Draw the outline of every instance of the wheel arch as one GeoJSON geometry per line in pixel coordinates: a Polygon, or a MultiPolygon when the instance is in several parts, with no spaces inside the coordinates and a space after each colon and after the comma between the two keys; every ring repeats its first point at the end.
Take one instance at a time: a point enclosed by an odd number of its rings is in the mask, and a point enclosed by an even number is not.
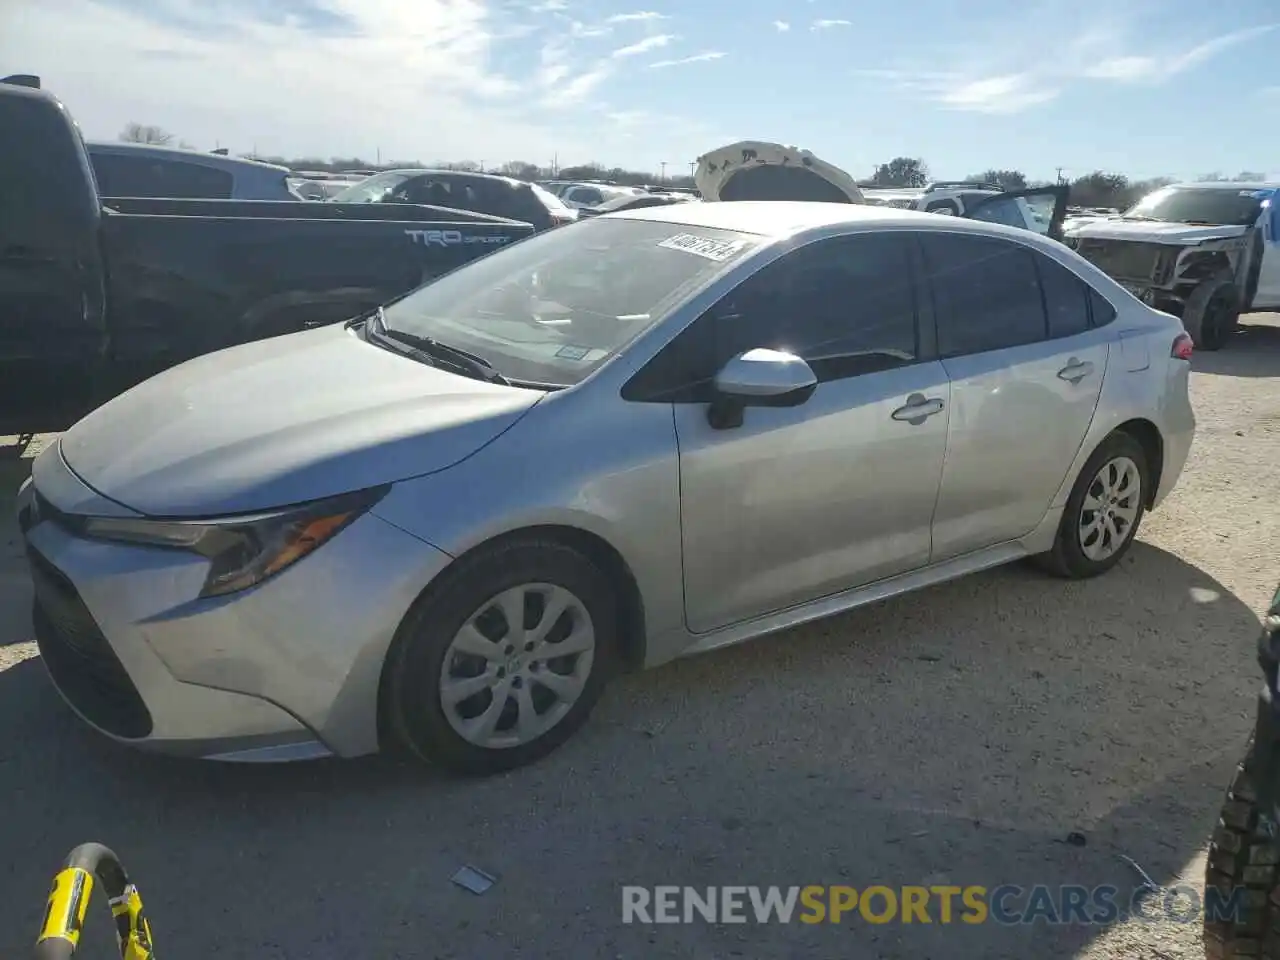
{"type": "Polygon", "coordinates": [[[1133,416],[1117,422],[1104,432],[1099,429],[1090,433],[1097,436],[1096,442],[1085,442],[1079,449],[1076,460],[1065,477],[1053,504],[1058,508],[1064,505],[1085,466],[1093,455],[1109,438],[1117,433],[1125,433],[1139,443],[1147,457],[1151,482],[1144,498],[1144,507],[1151,508],[1160,488],[1164,465],[1164,438],[1158,427],[1153,421],[1141,416],[1133,416]]]}
{"type": "MultiPolygon", "coordinates": [[[[1143,418],[1134,418],[1117,425],[1107,436],[1122,432],[1128,434],[1141,445],[1146,456],[1151,482],[1145,494],[1145,506],[1149,509],[1153,508],[1157,492],[1160,488],[1164,463],[1164,441],[1158,427],[1150,420],[1143,418]]],[[[1098,443],[1105,442],[1106,436],[1098,443]]]]}
{"type": "MultiPolygon", "coordinates": [[[[578,551],[599,567],[616,589],[618,604],[618,634],[621,644],[620,661],[627,672],[643,667],[647,651],[647,636],[643,597],[631,567],[614,545],[598,534],[579,527],[558,523],[539,523],[511,529],[482,540],[458,555],[420,591],[410,609],[435,590],[447,588],[450,574],[464,560],[480,552],[515,541],[530,540],[552,541],[578,551]]],[[[388,669],[400,632],[398,628],[395,638],[384,656],[378,688],[377,717],[379,742],[385,747],[392,742],[386,727],[386,712],[388,669]]]]}

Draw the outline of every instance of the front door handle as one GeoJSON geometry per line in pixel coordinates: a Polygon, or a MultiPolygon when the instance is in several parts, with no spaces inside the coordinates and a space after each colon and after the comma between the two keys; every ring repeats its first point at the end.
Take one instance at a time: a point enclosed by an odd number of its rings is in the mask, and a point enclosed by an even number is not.
{"type": "Polygon", "coordinates": [[[1094,371],[1094,363],[1087,361],[1081,361],[1073,357],[1064,368],[1058,371],[1057,376],[1062,379],[1074,384],[1078,383],[1094,371]]]}
{"type": "Polygon", "coordinates": [[[927,398],[922,394],[917,393],[909,396],[905,405],[893,411],[892,418],[896,420],[909,422],[915,424],[922,423],[926,418],[942,412],[945,407],[943,400],[936,398],[927,398]]]}

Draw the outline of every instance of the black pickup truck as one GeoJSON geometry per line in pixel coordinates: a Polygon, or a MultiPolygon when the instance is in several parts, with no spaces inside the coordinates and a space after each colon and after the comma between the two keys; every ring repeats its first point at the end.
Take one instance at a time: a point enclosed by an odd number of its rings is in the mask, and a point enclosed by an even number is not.
{"type": "Polygon", "coordinates": [[[60,430],[131,385],[181,361],[236,344],[350,318],[401,295],[470,260],[533,233],[530,223],[445,208],[409,205],[99,198],[80,130],[60,102],[24,76],[0,82],[0,372],[0,435],[60,430]]]}

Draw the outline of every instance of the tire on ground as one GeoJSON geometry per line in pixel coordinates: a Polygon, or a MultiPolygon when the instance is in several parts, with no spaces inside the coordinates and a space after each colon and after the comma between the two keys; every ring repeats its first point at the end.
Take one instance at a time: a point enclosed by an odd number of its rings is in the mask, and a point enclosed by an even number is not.
{"type": "Polygon", "coordinates": [[[543,537],[527,537],[496,543],[462,557],[418,598],[400,626],[384,667],[381,702],[383,727],[397,745],[419,759],[465,775],[489,775],[532,763],[556,749],[584,724],[619,662],[619,610],[616,592],[607,575],[582,553],[563,543],[543,537]],[[582,691],[565,716],[540,737],[528,743],[504,748],[487,748],[468,742],[453,729],[440,702],[439,681],[449,646],[458,630],[479,608],[504,590],[533,583],[561,586],[578,597],[591,619],[596,644],[591,669],[582,691]]]}
{"type": "Polygon", "coordinates": [[[1106,437],[1093,452],[1078,475],[1064,508],[1053,546],[1049,551],[1032,558],[1040,567],[1053,575],[1070,579],[1085,579],[1105,572],[1121,560],[1131,547],[1145,512],[1145,505],[1150,493],[1151,471],[1144,448],[1134,437],[1123,431],[1115,431],[1106,437]],[[1098,473],[1107,462],[1119,456],[1127,457],[1137,465],[1141,487],[1138,497],[1138,511],[1121,547],[1107,558],[1093,561],[1085,555],[1079,539],[1078,526],[1084,500],[1098,473]]]}
{"type": "Polygon", "coordinates": [[[1220,350],[1237,327],[1241,306],[1240,293],[1233,274],[1224,272],[1202,281],[1187,298],[1182,314],[1183,325],[1192,338],[1197,349],[1212,351],[1220,350]]]}
{"type": "Polygon", "coordinates": [[[1206,910],[1203,922],[1205,957],[1211,960],[1280,960],[1280,885],[1280,844],[1260,828],[1256,794],[1252,777],[1253,742],[1251,737],[1244,759],[1238,768],[1228,790],[1209,848],[1205,879],[1206,910]],[[1233,916],[1215,916],[1210,907],[1210,889],[1216,889],[1218,904],[1230,904],[1234,890],[1240,889],[1239,912],[1233,916]]]}

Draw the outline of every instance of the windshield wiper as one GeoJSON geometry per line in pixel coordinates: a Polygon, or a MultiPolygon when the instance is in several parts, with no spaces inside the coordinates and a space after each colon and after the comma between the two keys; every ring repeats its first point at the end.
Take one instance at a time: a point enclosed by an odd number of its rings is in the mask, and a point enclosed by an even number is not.
{"type": "Polygon", "coordinates": [[[399,330],[393,330],[387,327],[383,307],[378,307],[368,318],[373,327],[375,335],[404,344],[434,361],[446,364],[463,373],[488,382],[510,385],[509,381],[495,368],[483,358],[431,338],[399,330]]]}
{"type": "Polygon", "coordinates": [[[1160,221],[1160,218],[1143,215],[1131,214],[1121,216],[1121,219],[1127,220],[1144,221],[1160,221]]]}

